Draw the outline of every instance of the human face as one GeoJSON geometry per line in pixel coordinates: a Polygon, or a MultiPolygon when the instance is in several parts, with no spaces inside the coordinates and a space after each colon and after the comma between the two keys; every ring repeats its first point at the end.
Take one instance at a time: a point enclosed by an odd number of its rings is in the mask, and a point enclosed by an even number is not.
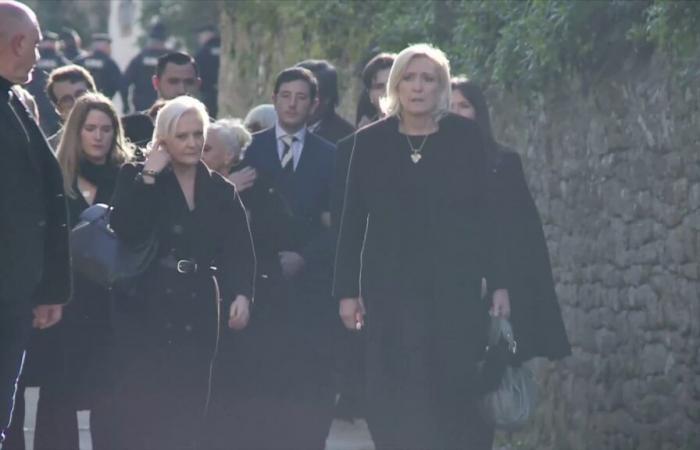
{"type": "Polygon", "coordinates": [[[378,111],[380,110],[379,100],[386,95],[386,88],[389,76],[390,70],[389,68],[380,70],[374,75],[369,91],[369,96],[371,102],[378,111]]]}
{"type": "Polygon", "coordinates": [[[56,106],[56,111],[64,122],[65,122],[73,107],[76,99],[88,92],[88,85],[83,81],[81,81],[74,83],[68,80],[56,82],[52,86],[52,90],[57,101],[56,106]]]}
{"type": "Polygon", "coordinates": [[[465,97],[463,95],[458,89],[453,89],[451,95],[451,108],[450,108],[452,112],[472,120],[476,119],[476,112],[474,107],[470,101],[465,97]]]}
{"type": "Polygon", "coordinates": [[[197,113],[193,111],[188,111],[181,116],[172,135],[165,138],[164,142],[166,150],[170,156],[173,164],[183,166],[193,166],[197,165],[201,158],[204,145],[204,129],[202,121],[197,113]]]}
{"type": "Polygon", "coordinates": [[[98,164],[104,164],[107,160],[109,154],[114,144],[114,138],[115,132],[114,123],[108,114],[96,109],[94,109],[88,112],[84,123],[80,131],[81,143],[84,157],[91,162],[98,164]]]}
{"type": "Polygon", "coordinates": [[[207,134],[206,142],[204,148],[202,159],[205,164],[212,170],[224,175],[228,175],[228,169],[238,162],[240,153],[239,149],[232,149],[227,146],[220,137],[219,132],[210,130],[207,134]]]}
{"type": "Polygon", "coordinates": [[[154,88],[159,92],[159,97],[165,100],[170,100],[182,95],[195,95],[198,91],[201,83],[201,79],[197,77],[194,66],[191,64],[178,65],[173,63],[167,63],[160,78],[154,76],[154,88]]]}
{"type": "Polygon", "coordinates": [[[424,56],[416,56],[407,65],[401,76],[398,86],[398,95],[403,114],[418,116],[432,115],[435,111],[437,107],[441,88],[437,65],[431,60],[424,56]]]}
{"type": "Polygon", "coordinates": [[[40,30],[37,24],[27,20],[27,22],[22,28],[19,34],[12,38],[11,43],[15,55],[17,59],[11,81],[17,84],[26,84],[32,80],[32,74],[34,67],[40,56],[38,46],[42,39],[40,30]]]}
{"type": "Polygon", "coordinates": [[[278,93],[273,96],[273,101],[280,126],[289,133],[294,133],[301,129],[308,120],[313,110],[316,106],[317,100],[311,98],[309,84],[303,80],[293,80],[280,85],[278,93]]]}

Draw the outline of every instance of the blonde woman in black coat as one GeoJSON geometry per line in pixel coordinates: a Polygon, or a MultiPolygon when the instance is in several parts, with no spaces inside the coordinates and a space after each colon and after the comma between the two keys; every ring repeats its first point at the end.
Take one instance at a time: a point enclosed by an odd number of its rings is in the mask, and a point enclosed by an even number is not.
{"type": "Polygon", "coordinates": [[[502,275],[503,254],[497,240],[488,226],[491,214],[486,203],[486,156],[481,133],[475,123],[449,113],[450,91],[449,63],[442,51],[421,43],[404,49],[397,57],[389,76],[387,95],[381,104],[388,117],[358,131],[354,137],[340,144],[352,148],[337,246],[334,294],[339,301],[341,319],[348,329],[366,328],[367,417],[377,449],[490,449],[488,443],[479,442],[482,422],[477,413],[476,364],[483,350],[489,310],[498,315],[509,315],[508,293],[502,275]],[[490,302],[483,302],[480,294],[482,277],[488,279],[490,302]]]}
{"type": "Polygon", "coordinates": [[[206,110],[199,100],[182,96],[166,102],[157,115],[151,150],[144,164],[126,164],[119,173],[110,222],[118,237],[128,245],[153,240],[157,243],[157,255],[145,273],[133,283],[132,289],[115,302],[118,360],[121,368],[118,388],[122,448],[139,449],[192,449],[197,447],[211,398],[211,385],[220,332],[220,322],[233,329],[242,329],[247,325],[253,294],[255,260],[246,215],[234,186],[218,174],[209,170],[201,160],[209,122],[206,110]]]}

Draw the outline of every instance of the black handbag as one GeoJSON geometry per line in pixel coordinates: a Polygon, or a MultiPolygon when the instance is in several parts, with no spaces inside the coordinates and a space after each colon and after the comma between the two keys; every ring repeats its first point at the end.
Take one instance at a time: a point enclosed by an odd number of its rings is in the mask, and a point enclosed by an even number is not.
{"type": "Polygon", "coordinates": [[[71,248],[71,254],[74,270],[89,280],[105,287],[111,287],[140,275],[149,267],[157,252],[157,242],[153,236],[138,245],[127,245],[120,241],[109,225],[110,207],[104,204],[94,204],[86,209],[81,213],[79,223],[72,229],[70,242],[71,248]]]}

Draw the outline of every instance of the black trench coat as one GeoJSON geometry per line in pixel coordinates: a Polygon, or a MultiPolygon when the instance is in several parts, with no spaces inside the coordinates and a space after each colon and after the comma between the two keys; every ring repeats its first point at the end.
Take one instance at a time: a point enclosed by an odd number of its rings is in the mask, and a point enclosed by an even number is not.
{"type": "Polygon", "coordinates": [[[237,295],[244,295],[252,300],[255,271],[255,259],[246,214],[233,185],[199,163],[195,183],[195,209],[190,211],[174,174],[166,168],[154,185],[145,185],[137,176],[143,165],[126,164],[119,173],[110,223],[120,239],[127,243],[141,242],[153,235],[158,242],[158,255],[152,265],[127,293],[118,297],[114,308],[117,356],[121,367],[118,391],[119,408],[122,413],[122,448],[194,448],[209,402],[211,375],[219,335],[215,286],[212,276],[216,277],[220,290],[222,323],[226,321],[230,305],[237,295]],[[183,274],[174,269],[171,261],[195,260],[198,269],[195,273],[183,274]]]}
{"type": "MultiPolygon", "coordinates": [[[[398,119],[390,117],[358,131],[351,158],[337,248],[334,296],[338,299],[362,295],[366,308],[367,351],[366,355],[368,418],[378,448],[462,448],[472,439],[468,430],[478,427],[474,410],[476,364],[484,348],[489,304],[480,298],[481,277],[488,278],[491,289],[503,288],[503,253],[492,227],[492,213],[486,203],[486,157],[479,129],[474,122],[449,114],[439,122],[439,131],[430,137],[424,158],[419,164],[425,164],[425,208],[418,210],[415,199],[405,194],[413,180],[399,167],[410,167],[408,142],[398,130],[398,119]],[[409,300],[416,295],[408,286],[430,286],[427,314],[415,314],[409,300]],[[401,239],[401,230],[412,220],[425,220],[427,232],[411,241],[401,239]],[[425,250],[425,259],[412,261],[401,261],[406,249],[417,246],[425,250]],[[405,269],[415,265],[422,267],[419,271],[405,269]],[[415,275],[424,278],[417,285],[415,275]]],[[[354,145],[349,138],[342,145],[354,145]]]]}

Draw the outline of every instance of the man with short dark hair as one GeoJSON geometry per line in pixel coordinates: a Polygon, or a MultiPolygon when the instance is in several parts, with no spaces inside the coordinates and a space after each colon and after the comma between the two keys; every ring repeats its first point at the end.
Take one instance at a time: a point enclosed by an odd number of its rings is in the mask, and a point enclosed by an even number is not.
{"type": "Polygon", "coordinates": [[[63,181],[59,166],[38,126],[19,98],[13,86],[28,83],[38,57],[36,47],[41,38],[41,33],[35,13],[24,4],[10,0],[0,0],[0,143],[3,161],[0,165],[0,293],[0,444],[11,418],[17,380],[21,371],[25,348],[32,326],[43,330],[57,323],[62,318],[62,306],[71,296],[71,276],[69,256],[66,202],[63,192],[63,181]]]}
{"type": "Polygon", "coordinates": [[[197,96],[202,81],[200,77],[197,65],[194,58],[189,54],[182,52],[170,52],[159,57],[157,62],[156,71],[152,78],[153,86],[157,93],[159,99],[170,100],[182,95],[197,96]]]}
{"type": "Polygon", "coordinates": [[[318,101],[316,79],[308,69],[294,67],[282,71],[276,78],[273,99],[278,118],[275,126],[254,135],[241,167],[250,166],[259,173],[253,187],[243,192],[244,201],[249,209],[258,262],[257,321],[251,324],[251,354],[243,355],[248,364],[235,358],[232,377],[244,375],[239,384],[245,386],[252,381],[254,385],[244,391],[260,392],[250,405],[244,403],[242,414],[251,420],[251,426],[241,425],[241,429],[223,430],[223,434],[234,431],[241,448],[278,448],[322,450],[330,427],[334,396],[331,376],[332,360],[331,336],[337,322],[335,308],[330,299],[330,273],[325,269],[332,264],[326,259],[330,221],[330,192],[336,146],[308,131],[306,124],[318,101]],[[260,423],[273,423],[275,428],[265,429],[260,423]],[[254,373],[245,374],[246,367],[258,368],[254,373]]]}
{"type": "Polygon", "coordinates": [[[201,82],[197,65],[192,56],[183,52],[168,52],[158,57],[155,68],[155,72],[151,79],[152,86],[157,93],[157,100],[146,110],[137,112],[127,115],[122,118],[126,137],[135,144],[141,146],[148,142],[153,132],[153,119],[149,113],[158,101],[169,100],[182,95],[197,96],[201,82]]]}
{"type": "MultiPolygon", "coordinates": [[[[46,92],[51,102],[60,118],[62,125],[66,121],[77,99],[78,98],[88,92],[96,92],[95,82],[89,72],[81,66],[74,64],[65,66],[60,67],[52,71],[49,75],[46,87],[46,92]]],[[[62,136],[63,128],[60,128],[57,132],[48,139],[54,151],[56,150],[62,136]]]]}
{"type": "Polygon", "coordinates": [[[319,102],[317,107],[309,120],[309,130],[330,141],[335,144],[341,139],[353,133],[355,129],[350,123],[338,115],[335,110],[339,102],[338,88],[337,84],[337,72],[334,66],[329,62],[325,60],[308,59],[297,64],[298,67],[303,67],[309,70],[314,74],[318,81],[319,95],[318,93],[319,102]]]}

